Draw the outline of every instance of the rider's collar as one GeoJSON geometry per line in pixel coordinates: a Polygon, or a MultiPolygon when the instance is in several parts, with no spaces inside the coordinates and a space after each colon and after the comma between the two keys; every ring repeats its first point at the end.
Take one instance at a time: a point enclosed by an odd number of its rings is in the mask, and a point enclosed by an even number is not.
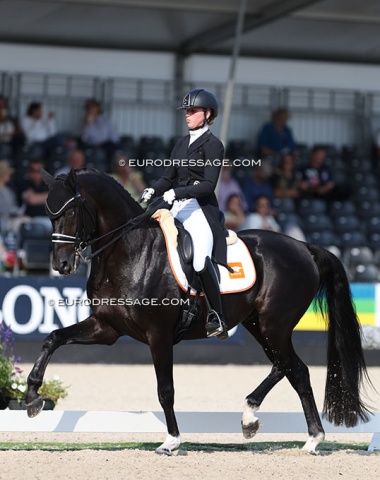
{"type": "Polygon", "coordinates": [[[206,124],[205,126],[199,129],[195,130],[189,130],[189,133],[190,137],[189,146],[196,140],[206,132],[209,128],[206,124]]]}

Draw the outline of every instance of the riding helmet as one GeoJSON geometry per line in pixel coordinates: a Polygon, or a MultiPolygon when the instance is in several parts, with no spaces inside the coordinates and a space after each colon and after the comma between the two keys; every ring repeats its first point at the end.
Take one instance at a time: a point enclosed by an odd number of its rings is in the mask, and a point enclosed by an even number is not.
{"type": "Polygon", "coordinates": [[[215,96],[211,93],[203,89],[194,89],[189,92],[183,99],[182,104],[176,109],[185,109],[194,107],[208,109],[212,110],[211,118],[216,118],[218,114],[218,102],[215,96]]]}

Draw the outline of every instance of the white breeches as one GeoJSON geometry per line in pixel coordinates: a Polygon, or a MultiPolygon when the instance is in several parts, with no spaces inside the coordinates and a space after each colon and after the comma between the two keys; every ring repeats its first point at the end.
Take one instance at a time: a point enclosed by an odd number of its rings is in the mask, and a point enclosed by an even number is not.
{"type": "Polygon", "coordinates": [[[190,234],[193,242],[194,250],[193,266],[196,272],[200,272],[205,267],[205,260],[208,255],[211,259],[213,246],[213,237],[211,229],[202,210],[199,205],[198,201],[195,199],[187,199],[185,200],[175,201],[171,210],[172,215],[183,223],[184,227],[190,234]]]}

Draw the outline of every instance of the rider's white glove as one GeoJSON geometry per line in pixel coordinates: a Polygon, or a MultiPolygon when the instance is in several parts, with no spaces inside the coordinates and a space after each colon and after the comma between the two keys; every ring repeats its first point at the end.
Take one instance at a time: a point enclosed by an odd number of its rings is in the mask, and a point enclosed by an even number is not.
{"type": "Polygon", "coordinates": [[[172,189],[168,191],[167,191],[163,194],[163,198],[165,202],[166,202],[170,205],[172,205],[175,199],[175,193],[173,189],[172,189]]]}
{"type": "Polygon", "coordinates": [[[141,202],[148,202],[151,198],[155,192],[156,191],[152,188],[146,188],[143,192],[141,196],[141,202]]]}

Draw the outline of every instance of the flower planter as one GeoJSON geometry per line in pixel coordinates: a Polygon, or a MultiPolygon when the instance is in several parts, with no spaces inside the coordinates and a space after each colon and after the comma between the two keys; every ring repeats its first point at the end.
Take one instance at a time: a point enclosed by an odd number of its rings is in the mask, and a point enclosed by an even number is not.
{"type": "Polygon", "coordinates": [[[9,397],[5,397],[0,395],[0,410],[3,410],[7,408],[9,403],[10,398],[9,397]]]}
{"type": "MultiPolygon", "coordinates": [[[[11,410],[26,410],[25,400],[22,399],[20,402],[15,398],[11,398],[7,400],[9,400],[8,407],[11,410]]],[[[44,399],[44,405],[43,410],[53,410],[55,406],[55,402],[53,400],[46,398],[48,399],[44,399]]]]}

